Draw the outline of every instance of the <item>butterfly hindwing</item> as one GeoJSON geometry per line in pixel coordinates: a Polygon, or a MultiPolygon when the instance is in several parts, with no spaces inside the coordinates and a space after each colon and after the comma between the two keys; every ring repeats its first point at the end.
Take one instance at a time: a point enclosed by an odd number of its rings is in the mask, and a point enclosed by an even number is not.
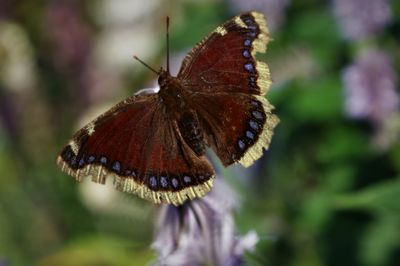
{"type": "Polygon", "coordinates": [[[251,165],[256,160],[261,157],[264,148],[268,147],[271,140],[273,129],[277,124],[279,120],[272,112],[273,107],[267,101],[263,96],[252,95],[239,93],[232,94],[226,93],[216,93],[211,97],[207,94],[200,93],[195,96],[194,100],[201,120],[202,126],[206,133],[206,139],[208,143],[216,153],[225,166],[238,162],[247,167],[251,165]]]}
{"type": "Polygon", "coordinates": [[[194,91],[214,93],[212,92],[237,92],[264,95],[268,89],[271,83],[268,66],[264,63],[256,60],[254,55],[258,52],[265,52],[267,44],[269,40],[269,34],[265,18],[261,13],[255,12],[250,12],[235,17],[220,26],[201,42],[188,54],[184,60],[178,76],[182,81],[184,85],[194,91]]]}
{"type": "Polygon", "coordinates": [[[210,164],[204,156],[197,157],[182,139],[175,121],[168,119],[157,94],[130,97],[99,117],[82,129],[78,131],[70,142],[63,150],[57,160],[58,165],[66,172],[80,181],[85,177],[90,176],[94,182],[105,183],[107,175],[113,177],[115,186],[122,191],[134,193],[145,199],[149,200],[155,203],[172,203],[176,205],[181,204],[187,199],[191,199],[202,196],[210,190],[212,185],[214,172],[210,164]]]}

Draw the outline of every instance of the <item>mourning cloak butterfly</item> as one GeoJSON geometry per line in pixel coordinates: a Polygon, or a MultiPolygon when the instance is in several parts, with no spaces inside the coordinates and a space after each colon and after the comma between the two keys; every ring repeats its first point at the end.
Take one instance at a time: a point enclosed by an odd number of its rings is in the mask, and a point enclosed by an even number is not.
{"type": "Polygon", "coordinates": [[[85,177],[91,177],[93,182],[105,183],[106,177],[111,176],[117,189],[135,194],[154,203],[171,203],[177,205],[182,204],[185,200],[203,196],[211,189],[215,176],[213,168],[205,156],[205,147],[209,146],[214,150],[225,166],[238,162],[247,167],[261,157],[263,150],[268,148],[275,127],[279,120],[272,112],[273,107],[264,96],[271,84],[269,70],[266,64],[255,59],[256,52],[265,52],[269,38],[269,34],[264,16],[256,11],[237,16],[220,26],[198,44],[194,48],[185,58],[177,77],[170,76],[168,64],[166,70],[161,68],[158,72],[159,93],[136,95],[125,99],[78,131],[63,149],[57,159],[57,163],[63,171],[80,181],[85,177]]]}

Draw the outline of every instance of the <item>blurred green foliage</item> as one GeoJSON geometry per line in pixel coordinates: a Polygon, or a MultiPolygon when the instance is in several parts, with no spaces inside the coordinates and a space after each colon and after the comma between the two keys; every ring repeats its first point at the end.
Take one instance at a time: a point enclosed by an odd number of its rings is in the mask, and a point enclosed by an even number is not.
{"type": "MultiPolygon", "coordinates": [[[[274,105],[281,121],[268,152],[246,182],[236,181],[237,172],[230,170],[224,171],[224,177],[236,186],[244,203],[235,218],[242,233],[255,228],[261,238],[255,252],[245,257],[249,265],[326,265],[357,266],[400,265],[400,209],[398,198],[400,194],[400,145],[398,141],[382,150],[373,145],[374,130],[368,122],[349,120],[344,113],[344,96],[341,74],[357,47],[342,40],[334,18],[325,1],[293,1],[287,10],[285,23],[280,30],[274,33],[266,55],[259,56],[272,65],[272,78],[275,67],[285,62],[288,68],[296,68],[296,62],[291,61],[290,50],[299,48],[309,54],[314,67],[309,76],[294,75],[275,86],[267,96],[274,105]]],[[[151,242],[155,207],[133,196],[119,194],[112,199],[111,207],[93,209],[82,197],[81,187],[55,167],[56,154],[74,130],[76,124],[88,106],[107,101],[116,102],[116,97],[133,93],[132,88],[146,87],[153,77],[138,70],[136,76],[125,78],[126,73],[135,74],[125,68],[124,81],[117,86],[124,87],[117,95],[117,88],[109,88],[111,96],[102,96],[90,101],[89,92],[75,89],[71,76],[57,68],[44,25],[46,2],[28,0],[9,4],[7,9],[13,12],[0,19],[0,23],[11,20],[25,30],[33,50],[33,61],[38,84],[29,91],[8,91],[5,84],[0,84],[1,105],[7,106],[11,125],[0,126],[0,266],[4,260],[7,265],[145,265],[156,258],[149,248],[151,242]]],[[[170,1],[151,13],[150,21],[156,21],[159,28],[167,9],[172,16],[171,39],[172,50],[177,53],[186,50],[200,40],[217,25],[234,15],[227,1],[170,1]]],[[[389,31],[376,42],[391,51],[399,74],[399,38],[390,38],[393,32],[400,33],[399,2],[393,1],[394,22],[389,31]]],[[[93,19],[93,10],[99,7],[96,1],[84,1],[77,4],[83,18],[92,30],[91,43],[102,33],[102,23],[93,19]]],[[[157,51],[153,51],[154,64],[162,64],[161,59],[165,53],[164,33],[159,31],[157,51]]],[[[0,67],[2,56],[0,43],[0,67]]]]}

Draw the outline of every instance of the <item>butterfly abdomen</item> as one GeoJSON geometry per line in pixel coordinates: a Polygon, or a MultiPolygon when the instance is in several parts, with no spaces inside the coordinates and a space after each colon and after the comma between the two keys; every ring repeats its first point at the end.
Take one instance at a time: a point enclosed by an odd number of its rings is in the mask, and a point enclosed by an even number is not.
{"type": "Polygon", "coordinates": [[[205,154],[205,144],[203,138],[203,133],[200,127],[197,117],[195,113],[189,112],[185,112],[181,117],[178,123],[179,129],[184,140],[195,153],[199,156],[205,154]]]}

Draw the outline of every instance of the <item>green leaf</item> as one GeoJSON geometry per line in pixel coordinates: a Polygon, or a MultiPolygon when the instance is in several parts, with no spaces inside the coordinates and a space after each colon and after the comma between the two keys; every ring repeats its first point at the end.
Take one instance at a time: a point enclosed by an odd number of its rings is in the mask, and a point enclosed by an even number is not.
{"type": "Polygon", "coordinates": [[[333,162],[337,162],[344,163],[351,159],[355,158],[359,158],[369,154],[370,150],[369,139],[362,131],[355,127],[344,126],[335,124],[328,128],[328,132],[324,136],[320,136],[320,139],[316,147],[316,156],[318,160],[322,163],[330,164],[333,162]]]}
{"type": "Polygon", "coordinates": [[[390,215],[381,217],[370,225],[368,230],[363,237],[361,249],[361,260],[364,261],[364,265],[370,266],[374,266],[387,265],[391,255],[397,247],[400,240],[400,219],[393,219],[390,215]]]}
{"type": "Polygon", "coordinates": [[[294,84],[298,88],[292,91],[292,94],[289,100],[288,105],[289,111],[295,119],[306,122],[321,122],[325,123],[338,118],[342,117],[342,103],[343,99],[342,94],[341,85],[338,79],[332,78],[325,78],[321,79],[314,79],[309,82],[301,84],[294,84]]]}
{"type": "Polygon", "coordinates": [[[396,179],[372,186],[362,190],[347,194],[336,197],[333,203],[335,208],[342,209],[363,209],[368,210],[374,213],[379,214],[384,213],[400,219],[400,206],[398,203],[398,198],[400,194],[400,179],[396,177],[396,179]]]}

